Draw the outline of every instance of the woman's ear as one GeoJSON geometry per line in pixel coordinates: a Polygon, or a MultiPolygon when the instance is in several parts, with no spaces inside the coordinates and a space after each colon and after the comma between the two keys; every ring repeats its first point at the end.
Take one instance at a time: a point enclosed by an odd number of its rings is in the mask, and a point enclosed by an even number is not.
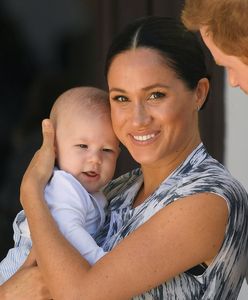
{"type": "Polygon", "coordinates": [[[203,78],[199,80],[196,90],[196,109],[199,111],[204,104],[206,100],[209,90],[209,80],[207,78],[203,78]]]}

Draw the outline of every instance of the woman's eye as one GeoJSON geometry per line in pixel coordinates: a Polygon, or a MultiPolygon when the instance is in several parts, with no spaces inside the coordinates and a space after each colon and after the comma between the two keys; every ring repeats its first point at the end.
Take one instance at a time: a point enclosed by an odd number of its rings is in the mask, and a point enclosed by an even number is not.
{"type": "Polygon", "coordinates": [[[165,96],[165,94],[161,92],[155,92],[151,94],[150,99],[157,99],[161,98],[165,96]]]}
{"type": "Polygon", "coordinates": [[[110,153],[115,152],[111,149],[107,148],[103,148],[103,151],[106,152],[110,153]]]}
{"type": "Polygon", "coordinates": [[[120,96],[122,95],[118,96],[120,95],[113,97],[112,99],[115,101],[124,102],[128,100],[128,98],[124,96],[120,96]]]}

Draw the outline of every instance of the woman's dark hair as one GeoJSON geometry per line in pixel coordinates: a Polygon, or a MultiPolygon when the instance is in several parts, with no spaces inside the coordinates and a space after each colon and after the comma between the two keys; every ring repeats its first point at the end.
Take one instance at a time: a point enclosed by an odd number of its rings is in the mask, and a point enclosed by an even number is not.
{"type": "Polygon", "coordinates": [[[115,56],[127,50],[142,47],[156,50],[164,59],[167,65],[176,73],[178,77],[185,82],[186,86],[190,89],[196,88],[198,81],[202,78],[208,78],[203,51],[196,35],[188,30],[179,22],[171,18],[154,16],[141,18],[128,25],[113,41],[110,47],[106,58],[105,71],[105,76],[107,76],[111,63],[115,56]]]}

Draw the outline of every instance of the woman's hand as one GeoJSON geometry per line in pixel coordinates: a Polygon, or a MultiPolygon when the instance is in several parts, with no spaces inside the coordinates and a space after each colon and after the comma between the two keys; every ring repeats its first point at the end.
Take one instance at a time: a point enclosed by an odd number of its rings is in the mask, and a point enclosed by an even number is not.
{"type": "Polygon", "coordinates": [[[47,300],[52,299],[48,290],[45,285],[41,274],[38,267],[33,265],[36,263],[31,263],[32,259],[28,261],[30,262],[25,263],[20,270],[0,287],[0,299],[3,300],[47,300]]]}
{"type": "Polygon", "coordinates": [[[46,184],[51,176],[53,169],[55,159],[54,140],[54,129],[52,123],[49,119],[45,119],[42,123],[43,143],[40,149],[36,152],[27,169],[23,177],[20,190],[20,197],[22,205],[26,198],[29,199],[32,194],[43,193],[46,184]],[[30,197],[26,197],[27,194],[30,197]]]}
{"type": "Polygon", "coordinates": [[[32,248],[28,257],[23,265],[15,275],[13,276],[0,287],[0,299],[3,300],[47,300],[52,299],[48,290],[45,285],[35,259],[35,254],[32,248]]]}

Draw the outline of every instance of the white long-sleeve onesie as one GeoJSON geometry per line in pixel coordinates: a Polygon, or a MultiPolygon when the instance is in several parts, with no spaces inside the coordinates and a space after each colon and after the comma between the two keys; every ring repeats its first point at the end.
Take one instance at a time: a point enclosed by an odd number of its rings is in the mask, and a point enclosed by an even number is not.
{"type": "MultiPolygon", "coordinates": [[[[45,190],[45,199],[53,217],[62,233],[68,240],[81,254],[92,265],[106,253],[96,243],[94,239],[94,235],[104,223],[105,218],[105,214],[104,210],[106,205],[106,199],[101,192],[95,193],[91,195],[85,189],[74,177],[67,172],[55,169],[52,177],[45,190]]],[[[20,211],[13,222],[14,236],[14,240],[15,244],[13,248],[9,250],[7,256],[0,262],[0,285],[14,274],[18,270],[25,260],[30,251],[32,244],[30,233],[26,217],[24,211],[20,211]]]]}

